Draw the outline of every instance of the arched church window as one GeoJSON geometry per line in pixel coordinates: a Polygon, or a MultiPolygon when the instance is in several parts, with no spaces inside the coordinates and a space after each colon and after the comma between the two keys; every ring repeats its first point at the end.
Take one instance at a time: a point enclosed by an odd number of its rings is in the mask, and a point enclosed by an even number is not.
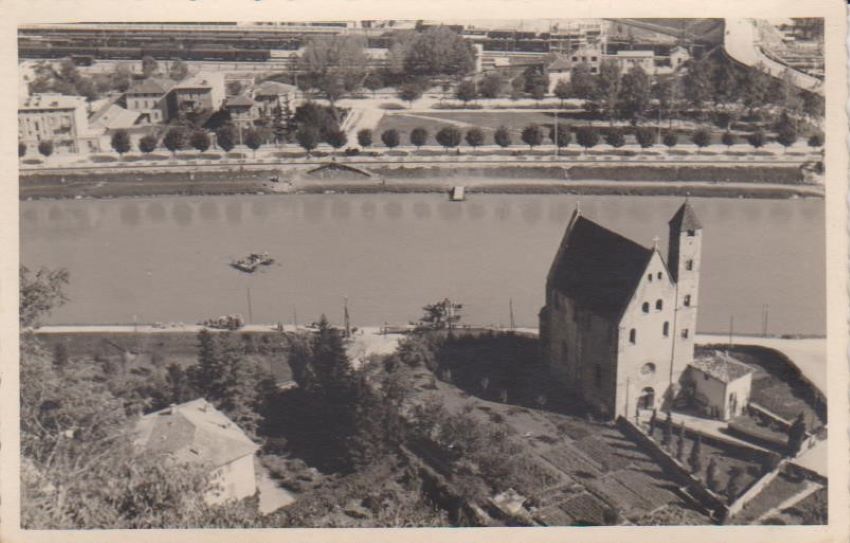
{"type": "Polygon", "coordinates": [[[691,296],[692,295],[688,294],[684,296],[683,305],[687,307],[689,307],[691,303],[691,296]]]}
{"type": "Polygon", "coordinates": [[[693,270],[693,260],[690,259],[686,261],[686,270],[690,271],[693,270]]]}
{"type": "Polygon", "coordinates": [[[648,274],[647,278],[649,282],[652,282],[653,278],[653,276],[650,272],[650,274],[648,274]]]}
{"type": "Polygon", "coordinates": [[[632,328],[629,333],[629,340],[631,344],[636,344],[636,329],[632,328]]]}
{"type": "Polygon", "coordinates": [[[687,230],[687,236],[690,237],[694,237],[695,235],[695,230],[687,230]]]}
{"type": "Polygon", "coordinates": [[[663,324],[663,335],[664,337],[668,337],[669,335],[669,322],[665,321],[663,324]]]}
{"type": "Polygon", "coordinates": [[[657,275],[657,279],[661,280],[663,277],[663,276],[662,272],[658,272],[657,275]]]}
{"type": "Polygon", "coordinates": [[[649,362],[643,365],[640,370],[641,375],[651,375],[655,373],[656,369],[656,367],[654,363],[649,362]]]}
{"type": "Polygon", "coordinates": [[[642,310],[644,313],[648,313],[650,308],[650,304],[648,302],[644,302],[642,305],[642,310]]]}
{"type": "Polygon", "coordinates": [[[658,299],[655,304],[656,311],[657,310],[662,310],[663,308],[663,301],[660,299],[658,299]]]}

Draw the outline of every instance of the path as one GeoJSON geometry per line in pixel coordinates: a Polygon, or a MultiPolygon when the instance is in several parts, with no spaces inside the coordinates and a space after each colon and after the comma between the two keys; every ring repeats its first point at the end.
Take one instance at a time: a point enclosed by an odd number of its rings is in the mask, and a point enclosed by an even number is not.
{"type": "Polygon", "coordinates": [[[792,507],[821,488],[823,486],[812,481],[806,481],[805,487],[798,493],[785,500],[776,506],[767,511],[754,520],[751,524],[757,525],[774,515],[782,512],[792,507]]]}
{"type": "Polygon", "coordinates": [[[258,509],[261,514],[268,514],[295,501],[295,497],[290,493],[279,486],[255,456],[255,476],[259,493],[259,500],[258,509]]]}
{"type": "Polygon", "coordinates": [[[791,81],[798,87],[824,96],[823,82],[819,79],[776,61],[765,55],[758,45],[759,38],[755,20],[742,18],[726,18],[725,23],[726,29],[724,41],[724,49],[731,58],[745,65],[759,68],[774,77],[782,78],[786,72],[790,75],[791,81]]]}
{"type": "MultiPolygon", "coordinates": [[[[730,435],[721,430],[727,428],[727,422],[719,420],[703,418],[672,411],[671,416],[674,425],[684,424],[687,428],[715,437],[724,441],[730,442],[753,449],[766,452],[771,452],[766,449],[750,442],[730,435]]],[[[642,410],[639,415],[641,422],[648,422],[650,420],[652,411],[647,410],[642,410]]],[[[664,418],[659,418],[659,424],[663,423],[664,418]]]]}

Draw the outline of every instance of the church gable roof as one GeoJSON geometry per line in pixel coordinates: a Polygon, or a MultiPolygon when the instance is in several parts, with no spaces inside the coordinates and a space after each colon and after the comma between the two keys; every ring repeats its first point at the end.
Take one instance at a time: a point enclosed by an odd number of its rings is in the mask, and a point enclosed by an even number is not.
{"type": "Polygon", "coordinates": [[[628,304],[642,277],[653,251],[597,224],[579,214],[574,220],[552,267],[550,278],[550,286],[589,310],[605,315],[618,315],[628,304]]]}
{"type": "Polygon", "coordinates": [[[686,230],[698,230],[703,228],[690,204],[686,201],[678,210],[669,222],[670,227],[675,230],[681,231],[686,230]]]}

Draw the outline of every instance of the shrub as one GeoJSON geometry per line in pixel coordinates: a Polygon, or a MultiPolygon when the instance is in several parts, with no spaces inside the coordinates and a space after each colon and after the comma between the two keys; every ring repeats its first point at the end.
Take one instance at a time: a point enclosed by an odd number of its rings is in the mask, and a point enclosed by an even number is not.
{"type": "Polygon", "coordinates": [[[173,127],[167,131],[163,139],[163,146],[167,149],[174,155],[176,151],[182,149],[185,144],[185,131],[180,127],[173,127]]]}
{"type": "Polygon", "coordinates": [[[475,99],[477,96],[477,90],[474,81],[470,80],[464,80],[459,83],[456,90],[456,97],[460,100],[465,103],[475,99]]]}
{"type": "Polygon", "coordinates": [[[678,143],[678,138],[676,134],[672,132],[667,132],[663,137],[663,144],[669,148],[673,148],[678,143]]]}
{"type": "Polygon", "coordinates": [[[754,132],[747,137],[748,142],[751,146],[755,148],[759,148],[763,146],[766,142],[766,135],[762,130],[758,130],[754,132]]]}
{"type": "Polygon", "coordinates": [[[508,128],[504,126],[500,126],[496,131],[494,135],[494,140],[497,144],[503,148],[508,148],[511,144],[511,136],[510,132],[508,128]]]}
{"type": "Polygon", "coordinates": [[[736,143],[736,141],[735,137],[732,133],[727,131],[722,135],[721,139],[722,143],[728,147],[730,147],[736,143]]]}
{"type": "Polygon", "coordinates": [[[591,126],[585,126],[580,128],[579,128],[576,134],[577,143],[582,147],[586,149],[594,147],[598,144],[599,138],[598,132],[591,126]]]}
{"type": "Polygon", "coordinates": [[[144,154],[148,154],[152,152],[156,149],[157,145],[157,139],[153,134],[149,134],[144,136],[139,140],[138,145],[139,150],[144,154]]]}
{"type": "Polygon", "coordinates": [[[468,145],[474,148],[483,144],[485,139],[483,131],[480,128],[474,127],[468,130],[466,134],[465,139],[468,145]]]}
{"type": "Polygon", "coordinates": [[[394,129],[389,129],[384,131],[381,135],[381,139],[383,143],[386,147],[391,149],[399,145],[400,139],[398,131],[394,129]]]}
{"type": "Polygon", "coordinates": [[[798,138],[797,130],[790,124],[784,124],[780,129],[777,135],[777,141],[786,149],[795,143],[798,138]]]}
{"type": "Polygon", "coordinates": [[[346,145],[347,141],[347,137],[344,131],[337,129],[328,131],[326,138],[327,143],[335,149],[339,149],[346,145]]]}
{"type": "Polygon", "coordinates": [[[231,151],[235,146],[235,132],[233,127],[229,125],[226,125],[219,128],[216,132],[216,142],[219,147],[226,152],[231,151]]]}
{"type": "Polygon", "coordinates": [[[197,150],[202,153],[208,150],[211,144],[210,138],[206,131],[198,130],[193,132],[190,138],[190,145],[197,150]]]}
{"type": "MultiPolygon", "coordinates": [[[[244,132],[244,142],[247,147],[253,151],[254,156],[256,156],[256,151],[261,147],[262,143],[262,139],[261,135],[259,131],[255,129],[250,129],[244,132]]],[[[315,128],[309,127],[309,126],[305,129],[315,131],[315,128]]]]}
{"type": "Polygon", "coordinates": [[[358,144],[362,147],[367,147],[371,146],[373,142],[373,138],[372,131],[365,128],[358,131],[357,136],[358,144]]]}
{"type": "Polygon", "coordinates": [[[38,149],[39,153],[46,157],[48,157],[52,154],[54,150],[54,146],[52,140],[42,140],[38,145],[38,149]]]}
{"type": "Polygon", "coordinates": [[[656,131],[653,129],[645,127],[641,127],[636,130],[635,135],[637,141],[641,148],[648,148],[653,146],[656,142],[656,131]]]}
{"type": "Polygon", "coordinates": [[[557,145],[557,147],[562,148],[568,147],[571,140],[572,134],[569,126],[559,125],[557,129],[557,134],[554,126],[550,129],[549,136],[553,143],[557,145]]]}
{"type": "Polygon", "coordinates": [[[811,147],[820,147],[824,145],[824,137],[822,133],[818,132],[811,135],[808,140],[808,145],[811,147]]]}
{"type": "Polygon", "coordinates": [[[117,130],[112,134],[111,143],[112,148],[120,155],[122,155],[131,149],[131,144],[129,135],[126,130],[117,130]]]}
{"type": "Polygon", "coordinates": [[[27,146],[24,142],[19,142],[18,149],[18,154],[19,158],[25,156],[27,150],[27,146]]]}
{"type": "Polygon", "coordinates": [[[315,126],[304,125],[300,127],[297,131],[295,136],[298,143],[308,154],[318,146],[320,136],[319,131],[315,126]]]}

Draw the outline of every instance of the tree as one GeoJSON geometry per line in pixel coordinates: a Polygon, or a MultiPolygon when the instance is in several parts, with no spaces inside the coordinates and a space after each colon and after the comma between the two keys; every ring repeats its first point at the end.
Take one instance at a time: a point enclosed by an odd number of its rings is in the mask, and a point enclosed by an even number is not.
{"type": "Polygon", "coordinates": [[[798,133],[792,123],[786,123],[781,126],[777,134],[776,141],[782,145],[786,149],[794,144],[798,138],[798,133]]]}
{"type": "Polygon", "coordinates": [[[620,94],[621,82],[621,71],[619,65],[615,62],[611,60],[604,60],[600,66],[600,72],[597,78],[597,84],[598,94],[604,103],[604,110],[612,125],[620,94]]]}
{"type": "Polygon", "coordinates": [[[439,330],[446,329],[450,330],[455,327],[460,320],[463,305],[452,301],[447,298],[442,301],[427,305],[423,307],[424,314],[420,319],[420,326],[430,329],[439,330]]]}
{"type": "Polygon", "coordinates": [[[328,132],[326,142],[331,145],[335,149],[339,149],[347,144],[347,137],[344,131],[340,130],[335,130],[328,132]]]}
{"type": "Polygon", "coordinates": [[[716,461],[714,457],[710,458],[706,471],[706,485],[709,490],[716,492],[718,489],[717,471],[718,469],[716,461]]]}
{"type": "Polygon", "coordinates": [[[571,94],[573,97],[585,100],[593,100],[597,98],[598,92],[597,81],[588,64],[583,62],[575,65],[571,68],[570,83],[571,94]]]}
{"type": "Polygon", "coordinates": [[[586,150],[597,145],[599,140],[599,136],[596,130],[591,126],[582,126],[577,130],[576,137],[577,143],[586,150]]]}
{"type": "Polygon", "coordinates": [[[416,83],[403,83],[399,89],[398,96],[401,99],[409,103],[409,107],[412,106],[412,102],[420,98],[423,93],[422,87],[416,83]]]}
{"type": "Polygon", "coordinates": [[[348,35],[338,35],[329,37],[324,36],[311,39],[307,42],[304,51],[299,60],[300,67],[311,88],[319,89],[332,104],[346,92],[354,91],[362,84],[368,71],[368,58],[365,51],[366,45],[366,40],[360,36],[348,35]]]}
{"type": "Polygon", "coordinates": [[[807,143],[810,147],[814,148],[818,147],[822,147],[824,143],[824,138],[822,133],[816,132],[810,136],[807,143]]]}
{"type": "Polygon", "coordinates": [[[244,143],[248,148],[252,150],[254,158],[256,156],[256,152],[262,145],[262,137],[260,133],[257,129],[252,128],[245,131],[243,135],[244,139],[244,143]]]}
{"type": "Polygon", "coordinates": [[[795,419],[788,429],[788,439],[787,443],[788,447],[788,451],[790,455],[795,456],[801,449],[806,436],[807,429],[802,412],[795,419]]]}
{"type": "Polygon", "coordinates": [[[625,143],[625,139],[624,134],[622,129],[618,128],[612,128],[606,133],[605,138],[606,143],[614,148],[618,148],[622,147],[625,143]]]}
{"type": "Polygon", "coordinates": [[[27,147],[27,145],[23,142],[19,142],[18,145],[18,154],[19,158],[21,158],[26,155],[27,147]]]}
{"type": "Polygon", "coordinates": [[[693,60],[689,62],[687,71],[683,79],[684,95],[692,106],[700,110],[700,114],[702,117],[703,108],[706,102],[710,101],[714,94],[714,87],[712,79],[713,66],[711,60],[707,59],[693,60]]]}
{"type": "Polygon", "coordinates": [[[376,72],[370,72],[366,77],[363,82],[364,87],[373,92],[373,97],[378,90],[384,87],[384,81],[380,74],[376,72]]]}
{"type": "Polygon", "coordinates": [[[237,80],[230,80],[226,85],[226,90],[228,95],[232,96],[236,96],[240,95],[243,89],[243,85],[241,81],[237,80]]]}
{"type": "Polygon", "coordinates": [[[358,131],[357,136],[358,144],[362,147],[367,147],[371,146],[373,142],[373,138],[372,131],[365,128],[358,131]]]}
{"type": "Polygon", "coordinates": [[[467,130],[465,137],[467,144],[474,148],[483,145],[485,137],[483,132],[480,128],[474,127],[467,130]]]}
{"type": "Polygon", "coordinates": [[[388,129],[383,131],[381,135],[381,139],[383,143],[387,148],[392,149],[400,144],[400,137],[399,132],[395,129],[388,129]]]}
{"type": "Polygon", "coordinates": [[[663,144],[669,148],[672,148],[677,145],[678,139],[677,135],[673,132],[667,132],[663,137],[663,144]]]}
{"type": "Polygon", "coordinates": [[[529,66],[523,73],[524,84],[523,91],[532,96],[535,100],[539,100],[543,98],[547,92],[549,87],[549,76],[539,68],[534,66],[529,66]]]}
{"type": "Polygon", "coordinates": [[[450,148],[456,147],[460,144],[462,136],[460,130],[453,126],[445,126],[436,133],[435,138],[439,144],[448,150],[450,148]]]}
{"type": "Polygon", "coordinates": [[[507,83],[504,77],[498,72],[487,72],[479,82],[478,87],[479,93],[486,98],[496,98],[501,96],[507,83]]]}
{"type": "Polygon", "coordinates": [[[168,70],[169,78],[175,81],[181,81],[186,78],[189,72],[188,66],[181,60],[177,59],[172,62],[168,70]]]}
{"type": "Polygon", "coordinates": [[[559,124],[556,131],[554,125],[550,128],[549,135],[550,140],[559,148],[567,148],[570,142],[571,142],[572,134],[569,126],[561,124],[559,124]]]}
{"type": "Polygon", "coordinates": [[[739,80],[741,91],[743,105],[748,108],[751,114],[756,109],[765,105],[768,101],[768,97],[771,79],[763,70],[763,66],[746,67],[739,80]]]}
{"type": "Polygon", "coordinates": [[[287,140],[290,133],[291,117],[291,112],[288,107],[288,102],[287,100],[286,115],[284,109],[279,100],[273,111],[272,131],[274,135],[275,144],[279,145],[287,140]],[[287,118],[287,114],[290,118],[287,118]]]}
{"type": "Polygon", "coordinates": [[[410,134],[410,143],[417,147],[417,149],[426,144],[428,139],[428,133],[426,129],[421,127],[417,127],[412,130],[410,134]]]}
{"type": "Polygon", "coordinates": [[[740,479],[743,473],[740,467],[734,465],[728,472],[729,477],[727,483],[725,491],[725,495],[730,505],[737,498],[741,491],[741,484],[740,479]]]}
{"type": "Polygon", "coordinates": [[[450,75],[455,76],[461,76],[471,72],[475,66],[475,52],[472,44],[455,31],[445,26],[434,26],[417,33],[404,49],[403,58],[403,69],[406,74],[418,76],[450,75]]]}
{"type": "Polygon", "coordinates": [[[44,157],[48,157],[52,154],[54,150],[54,146],[52,140],[41,140],[38,145],[38,149],[39,153],[43,155],[44,157]]]}
{"type": "Polygon", "coordinates": [[[141,63],[142,69],[142,73],[145,78],[149,77],[155,74],[158,70],[158,63],[153,57],[149,56],[143,56],[141,63]]]}
{"type": "Polygon", "coordinates": [[[618,99],[620,112],[623,118],[631,119],[634,123],[643,118],[649,106],[652,88],[650,77],[639,65],[635,65],[632,69],[625,74],[622,78],[618,99]]]}
{"type": "Polygon", "coordinates": [[[225,125],[216,130],[216,141],[218,146],[224,151],[228,153],[235,147],[236,135],[234,127],[231,125],[225,125]]]}
{"type": "Polygon", "coordinates": [[[735,136],[731,132],[725,131],[721,138],[722,143],[728,148],[735,144],[736,142],[735,136]]]}
{"type": "Polygon", "coordinates": [[[465,104],[473,100],[477,97],[477,90],[474,81],[470,80],[463,80],[458,85],[455,93],[457,98],[464,102],[465,104]]]}
{"type": "Polygon", "coordinates": [[[511,144],[511,134],[509,129],[505,126],[501,126],[497,128],[494,134],[494,140],[500,147],[505,148],[509,147],[511,144]]]}
{"type": "Polygon", "coordinates": [[[156,136],[152,134],[148,134],[139,139],[138,147],[141,152],[145,154],[148,154],[152,152],[156,149],[158,142],[156,136]]]}
{"type": "Polygon", "coordinates": [[[175,126],[168,130],[163,138],[163,146],[170,151],[173,157],[176,153],[176,151],[182,149],[185,145],[185,132],[180,126],[175,126]]]}
{"type": "Polygon", "coordinates": [[[701,148],[708,146],[711,142],[711,136],[709,131],[705,129],[697,129],[692,135],[691,139],[694,144],[701,148]]]}
{"type": "Polygon", "coordinates": [[[122,155],[131,149],[131,144],[129,135],[126,130],[117,130],[112,134],[111,141],[111,147],[120,155],[122,155]]]}
{"type": "Polygon", "coordinates": [[[748,135],[747,139],[749,144],[753,147],[757,149],[763,146],[766,142],[766,135],[762,130],[758,130],[748,135]]]}
{"type": "Polygon", "coordinates": [[[301,147],[305,150],[309,157],[311,151],[316,148],[319,142],[319,132],[314,126],[301,126],[297,131],[295,135],[296,140],[301,147]]]}
{"type": "Polygon", "coordinates": [[[521,134],[521,140],[529,146],[531,150],[533,147],[541,144],[543,140],[543,131],[537,124],[530,124],[524,128],[521,134]]]}
{"type": "Polygon", "coordinates": [[[69,279],[68,270],[61,268],[53,270],[46,268],[41,268],[33,273],[27,266],[19,266],[19,294],[20,298],[19,305],[20,328],[38,327],[40,318],[46,315],[55,308],[65,304],[67,300],[63,290],[67,286],[69,279]]]}
{"type": "Polygon", "coordinates": [[[208,134],[205,130],[195,130],[191,135],[189,139],[189,144],[195,149],[202,153],[209,149],[211,142],[210,138],[208,134]]]}
{"type": "Polygon", "coordinates": [[[560,79],[556,84],[553,90],[553,94],[560,100],[560,107],[563,108],[565,100],[571,97],[572,93],[573,92],[569,83],[564,79],[560,79]]]}
{"type": "Polygon", "coordinates": [[[641,148],[649,148],[656,144],[657,138],[657,134],[655,130],[647,127],[638,127],[635,132],[635,136],[637,141],[641,148]]]}

